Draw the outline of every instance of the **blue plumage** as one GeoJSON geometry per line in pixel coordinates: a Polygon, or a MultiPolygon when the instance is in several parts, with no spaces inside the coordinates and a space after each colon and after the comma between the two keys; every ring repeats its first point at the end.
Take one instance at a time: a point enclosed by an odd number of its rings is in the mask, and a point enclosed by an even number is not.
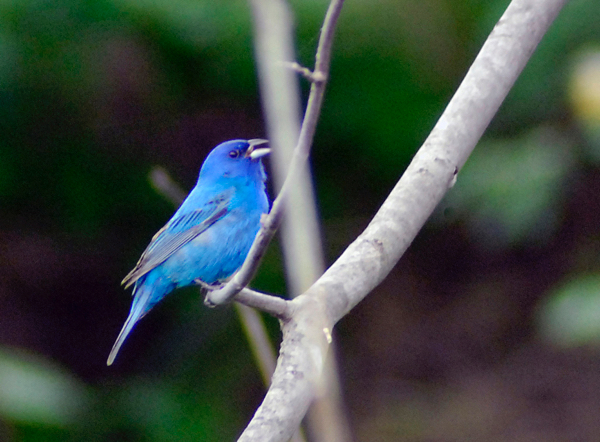
{"type": "Polygon", "coordinates": [[[126,288],[133,284],[133,301],[130,313],[109,355],[107,364],[111,365],[124,341],[135,325],[158,302],[176,288],[192,285],[198,279],[208,284],[214,284],[227,279],[240,268],[260,227],[260,217],[268,211],[269,205],[265,189],[266,175],[260,158],[270,152],[266,147],[256,147],[264,144],[266,140],[231,140],[216,146],[206,159],[201,169],[197,184],[170,220],[153,238],[135,267],[122,281],[126,288]]]}

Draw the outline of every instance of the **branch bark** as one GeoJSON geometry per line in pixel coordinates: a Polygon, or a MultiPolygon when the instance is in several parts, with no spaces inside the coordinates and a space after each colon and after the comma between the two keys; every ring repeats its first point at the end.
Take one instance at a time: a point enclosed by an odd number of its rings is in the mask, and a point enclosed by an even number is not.
{"type": "Polygon", "coordinates": [[[367,228],[313,286],[288,304],[290,318],[282,323],[283,339],[277,364],[270,389],[239,441],[287,441],[298,426],[318,388],[324,361],[331,339],[332,327],[384,279],[408,247],[449,188],[453,185],[458,173],[543,36],[567,0],[513,0],[493,30],[444,113],[402,177],[367,228]]]}

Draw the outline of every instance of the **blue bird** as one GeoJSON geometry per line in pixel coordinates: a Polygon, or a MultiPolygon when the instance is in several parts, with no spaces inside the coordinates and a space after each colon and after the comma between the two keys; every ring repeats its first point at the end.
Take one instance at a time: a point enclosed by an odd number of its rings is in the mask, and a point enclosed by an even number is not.
{"type": "Polygon", "coordinates": [[[261,216],[268,212],[269,204],[265,188],[266,176],[261,159],[271,151],[268,147],[260,147],[268,141],[259,139],[227,141],[214,148],[206,159],[200,171],[197,184],[167,224],[154,236],[135,267],[121,282],[127,287],[134,285],[132,306],[128,317],[108,357],[107,366],[112,364],[121,346],[137,322],[145,315],[162,299],[174,289],[196,284],[195,279],[210,285],[224,281],[236,272],[242,265],[260,227],[261,216]]]}

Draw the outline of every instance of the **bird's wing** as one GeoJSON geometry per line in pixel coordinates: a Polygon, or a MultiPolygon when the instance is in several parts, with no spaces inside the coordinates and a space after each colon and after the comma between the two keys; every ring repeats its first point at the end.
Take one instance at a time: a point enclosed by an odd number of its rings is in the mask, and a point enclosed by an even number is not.
{"type": "Polygon", "coordinates": [[[232,196],[232,192],[223,192],[199,209],[179,215],[171,220],[155,234],[147,248],[143,253],[135,267],[122,281],[126,288],[135,283],[138,279],[152,270],[162,263],[183,246],[191,241],[220,219],[227,214],[230,200],[232,196]]]}

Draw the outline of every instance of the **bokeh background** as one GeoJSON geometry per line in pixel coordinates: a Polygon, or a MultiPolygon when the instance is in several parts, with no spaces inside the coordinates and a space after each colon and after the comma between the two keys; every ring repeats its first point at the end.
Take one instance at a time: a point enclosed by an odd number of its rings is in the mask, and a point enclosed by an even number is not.
{"type": "MultiPolygon", "coordinates": [[[[148,173],[160,165],[185,189],[192,188],[205,154],[222,140],[265,136],[253,57],[250,9],[242,0],[2,0],[0,12],[0,441],[229,441],[240,433],[265,392],[233,308],[206,309],[196,289],[181,290],[167,299],[137,326],[112,368],[105,365],[107,355],[128,312],[131,298],[119,285],[153,235],[170,217],[174,206],[151,187],[148,173]]],[[[596,441],[600,432],[600,26],[600,3],[596,0],[574,0],[565,8],[531,60],[449,194],[389,278],[339,324],[337,335],[343,396],[356,441],[596,441]]],[[[344,6],[336,37],[330,82],[314,146],[313,164],[327,257],[331,263],[367,224],[437,120],[485,39],[509,2],[505,0],[352,0],[344,6]]],[[[296,17],[298,61],[312,67],[319,28],[328,4],[323,0],[292,1],[296,17]]],[[[253,285],[258,289],[285,294],[280,252],[274,243],[253,285]]],[[[279,339],[277,322],[266,318],[273,339],[279,339]]]]}

